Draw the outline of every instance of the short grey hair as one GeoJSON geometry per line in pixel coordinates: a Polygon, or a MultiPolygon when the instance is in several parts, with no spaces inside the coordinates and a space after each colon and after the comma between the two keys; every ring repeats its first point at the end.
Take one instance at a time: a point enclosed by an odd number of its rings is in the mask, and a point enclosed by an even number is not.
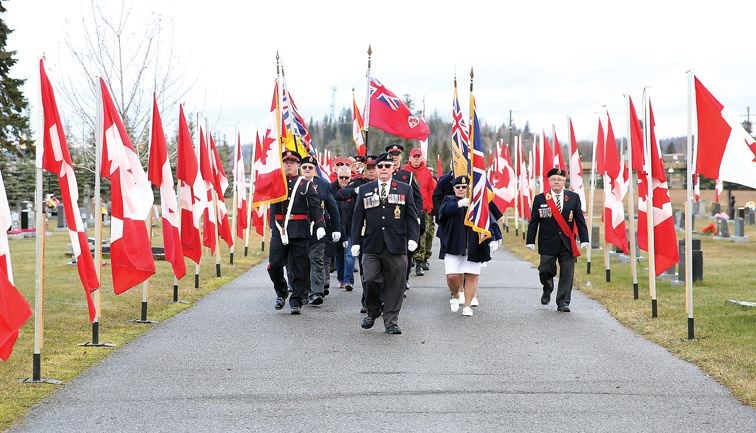
{"type": "Polygon", "coordinates": [[[351,169],[347,166],[339,166],[337,170],[337,175],[350,175],[351,177],[351,169]]]}

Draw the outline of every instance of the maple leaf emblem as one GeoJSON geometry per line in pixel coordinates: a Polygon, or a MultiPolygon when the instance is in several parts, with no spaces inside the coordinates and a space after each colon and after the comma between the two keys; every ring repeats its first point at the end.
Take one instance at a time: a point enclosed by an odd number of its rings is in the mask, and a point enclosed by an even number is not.
{"type": "Polygon", "coordinates": [[[754,140],[750,140],[750,144],[748,139],[746,139],[746,144],[750,149],[754,155],[754,160],[753,158],[752,162],[756,162],[756,141],[754,140]]]}
{"type": "Polygon", "coordinates": [[[272,138],[270,134],[271,130],[267,130],[261,144],[261,151],[259,157],[260,162],[264,165],[266,162],[268,153],[271,149],[272,144],[275,143],[275,139],[272,138]]]}

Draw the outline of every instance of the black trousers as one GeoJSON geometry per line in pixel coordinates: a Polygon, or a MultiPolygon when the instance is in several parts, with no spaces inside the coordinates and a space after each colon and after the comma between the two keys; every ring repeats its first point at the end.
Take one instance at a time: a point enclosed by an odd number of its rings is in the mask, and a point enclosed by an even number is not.
{"type": "Polygon", "coordinates": [[[567,306],[570,304],[575,264],[576,260],[569,249],[562,243],[558,255],[541,255],[538,269],[540,280],[542,284],[544,294],[550,296],[553,290],[554,286],[553,278],[557,275],[557,261],[559,265],[559,279],[557,291],[556,302],[557,306],[567,306]]]}
{"type": "Polygon", "coordinates": [[[383,312],[384,325],[387,327],[398,324],[398,316],[403,301],[406,279],[407,256],[390,254],[386,248],[379,254],[362,254],[362,261],[364,270],[365,304],[369,316],[376,318],[383,312]]]}
{"type": "Polygon", "coordinates": [[[271,238],[269,253],[269,259],[268,272],[272,282],[277,296],[285,299],[288,295],[288,288],[286,279],[284,277],[284,266],[290,265],[292,282],[291,280],[292,293],[289,301],[289,306],[301,306],[307,290],[309,279],[309,259],[308,252],[309,238],[295,239],[289,239],[289,245],[283,245],[279,236],[274,234],[271,238]]]}

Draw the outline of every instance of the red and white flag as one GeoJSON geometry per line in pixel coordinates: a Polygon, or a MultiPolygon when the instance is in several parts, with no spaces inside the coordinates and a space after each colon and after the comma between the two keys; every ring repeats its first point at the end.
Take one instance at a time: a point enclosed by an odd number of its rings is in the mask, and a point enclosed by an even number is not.
{"type": "Polygon", "coordinates": [[[721,180],[720,179],[716,179],[715,184],[715,202],[718,203],[720,202],[720,197],[723,190],[723,184],[721,180]]]}
{"type": "Polygon", "coordinates": [[[583,182],[583,174],[582,165],[571,119],[569,119],[570,149],[569,175],[570,185],[570,190],[578,194],[580,198],[582,211],[585,213],[587,209],[587,203],[585,194],[585,190],[583,182]]]}
{"type": "Polygon", "coordinates": [[[221,160],[219,154],[217,147],[211,134],[209,140],[210,149],[212,152],[211,159],[211,163],[213,175],[213,186],[215,190],[217,199],[218,229],[219,235],[226,243],[229,248],[233,245],[233,236],[230,225],[227,207],[225,203],[225,192],[228,188],[229,184],[227,176],[221,160]]]}
{"type": "Polygon", "coordinates": [[[607,112],[607,135],[604,147],[604,162],[605,166],[604,181],[604,208],[605,240],[619,248],[626,254],[628,253],[628,243],[625,228],[624,204],[623,202],[629,183],[628,171],[621,164],[610,118],[607,112]]]}
{"type": "Polygon", "coordinates": [[[429,128],[425,121],[419,116],[413,116],[405,103],[375,78],[371,78],[369,88],[370,95],[369,104],[369,125],[375,127],[395,136],[407,139],[425,140],[430,134],[429,128]]]}
{"type": "Polygon", "coordinates": [[[353,93],[353,139],[355,143],[357,151],[357,156],[367,156],[367,151],[363,136],[364,125],[364,121],[362,116],[357,105],[353,93]]]}
{"type": "Polygon", "coordinates": [[[553,160],[554,167],[558,167],[564,170],[569,171],[562,153],[561,145],[558,140],[555,129],[553,131],[553,138],[554,142],[553,149],[554,153],[553,160]]]}
{"type": "Polygon", "coordinates": [[[206,201],[206,205],[203,209],[203,245],[210,249],[210,254],[213,255],[217,246],[217,214],[214,206],[212,193],[214,189],[213,183],[214,179],[213,170],[211,164],[211,151],[208,140],[206,140],[201,125],[199,129],[200,138],[199,161],[200,173],[203,180],[203,197],[206,201]]]}
{"type": "Polygon", "coordinates": [[[244,161],[241,145],[240,135],[238,132],[237,137],[237,144],[235,148],[235,152],[233,170],[234,186],[237,198],[236,203],[236,213],[237,217],[236,224],[236,234],[238,238],[243,239],[246,228],[248,227],[247,212],[248,207],[247,202],[247,198],[246,177],[244,161]]]}
{"type": "Polygon", "coordinates": [[[200,176],[198,163],[191,136],[183,110],[183,106],[180,106],[177,146],[177,175],[179,191],[179,200],[181,227],[181,242],[184,255],[199,265],[202,253],[202,246],[200,238],[200,224],[204,203],[201,197],[204,192],[204,185],[200,176]]]}
{"type": "Polygon", "coordinates": [[[13,284],[13,277],[7,233],[11,228],[12,224],[11,215],[3,180],[0,173],[0,359],[7,361],[11,354],[21,328],[26,321],[31,317],[32,313],[30,306],[13,284]]]}
{"type": "Polygon", "coordinates": [[[503,214],[509,206],[513,206],[515,197],[517,193],[517,180],[515,177],[514,170],[510,162],[509,146],[505,144],[499,147],[497,143],[498,150],[495,164],[495,168],[493,179],[491,185],[495,195],[494,202],[503,214]]]}
{"type": "Polygon", "coordinates": [[[695,76],[695,95],[698,129],[698,144],[696,154],[696,173],[701,174],[710,179],[718,179],[750,187],[756,189],[756,140],[732,117],[724,112],[724,107],[701,83],[695,76]]]}
{"type": "Polygon", "coordinates": [[[282,150],[280,145],[276,123],[278,108],[278,86],[276,81],[267,129],[262,139],[261,148],[255,152],[254,171],[254,186],[253,205],[257,206],[268,203],[274,203],[286,200],[289,193],[282,162],[282,150]]]}
{"type": "Polygon", "coordinates": [[[516,151],[517,159],[517,164],[519,165],[518,182],[519,187],[518,190],[518,206],[520,206],[520,216],[528,220],[529,222],[531,215],[531,199],[530,178],[528,174],[528,168],[522,154],[522,149],[521,140],[517,140],[517,147],[516,151]]]}
{"type": "Polygon", "coordinates": [[[549,170],[554,169],[554,155],[552,151],[551,147],[543,129],[541,134],[542,146],[541,174],[542,187],[542,191],[546,191],[550,188],[547,175],[549,170]]]}
{"type": "Polygon", "coordinates": [[[265,214],[267,212],[269,205],[265,204],[260,205],[260,206],[253,208],[252,217],[252,224],[255,228],[256,233],[260,236],[264,236],[265,214]]]}
{"type": "Polygon", "coordinates": [[[146,222],[153,205],[153,195],[149,182],[103,79],[101,77],[100,82],[101,97],[98,106],[97,144],[102,150],[102,158],[101,175],[111,181],[111,225],[110,248],[111,264],[114,293],[119,294],[144,281],[156,272],[146,222]]]}
{"type": "Polygon", "coordinates": [[[693,177],[693,186],[694,198],[695,202],[699,202],[700,200],[700,179],[698,174],[694,172],[693,177]]]}
{"type": "Polygon", "coordinates": [[[78,198],[78,187],[72,161],[57,107],[53,89],[44,69],[44,62],[40,59],[40,69],[42,100],[44,115],[43,146],[42,168],[57,175],[63,204],[63,208],[73,252],[73,258],[76,262],[79,275],[86,297],[90,322],[94,321],[96,314],[96,310],[91,294],[100,287],[100,283],[91,252],[85,227],[79,211],[78,198]]]}
{"type": "Polygon", "coordinates": [[[660,275],[679,261],[678,244],[674,223],[668,185],[658,143],[655,136],[655,125],[652,108],[649,102],[649,120],[651,141],[650,146],[651,155],[646,160],[646,165],[638,177],[639,202],[638,207],[638,245],[641,250],[648,251],[648,240],[647,219],[649,191],[649,181],[653,186],[653,220],[654,226],[653,230],[655,255],[654,259],[656,275],[660,275]]]}
{"type": "Polygon", "coordinates": [[[631,98],[628,96],[630,123],[630,145],[632,149],[632,169],[638,172],[642,171],[644,168],[645,161],[642,126],[631,98]]]}
{"type": "Polygon", "coordinates": [[[173,177],[169,161],[161,117],[158,109],[156,97],[153,93],[153,110],[150,153],[148,168],[148,178],[155,187],[159,188],[160,194],[164,249],[166,261],[171,263],[174,275],[179,281],[186,273],[186,268],[179,229],[180,225],[180,217],[177,199],[174,189],[173,177]]]}

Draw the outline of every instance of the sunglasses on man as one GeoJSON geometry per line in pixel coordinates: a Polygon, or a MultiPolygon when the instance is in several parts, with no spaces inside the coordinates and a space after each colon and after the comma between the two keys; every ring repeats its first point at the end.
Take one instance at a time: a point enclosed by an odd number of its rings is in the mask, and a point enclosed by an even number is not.
{"type": "Polygon", "coordinates": [[[350,180],[350,177],[348,176],[339,176],[338,179],[343,180],[350,180]]]}
{"type": "Polygon", "coordinates": [[[387,163],[380,163],[375,166],[379,169],[383,169],[392,168],[393,166],[393,164],[387,163]]]}
{"type": "Polygon", "coordinates": [[[300,167],[304,170],[314,170],[315,168],[315,166],[311,165],[307,164],[309,165],[303,165],[300,167]]]}
{"type": "Polygon", "coordinates": [[[465,189],[469,188],[465,185],[458,185],[454,186],[454,189],[463,190],[461,189],[465,189]]]}

